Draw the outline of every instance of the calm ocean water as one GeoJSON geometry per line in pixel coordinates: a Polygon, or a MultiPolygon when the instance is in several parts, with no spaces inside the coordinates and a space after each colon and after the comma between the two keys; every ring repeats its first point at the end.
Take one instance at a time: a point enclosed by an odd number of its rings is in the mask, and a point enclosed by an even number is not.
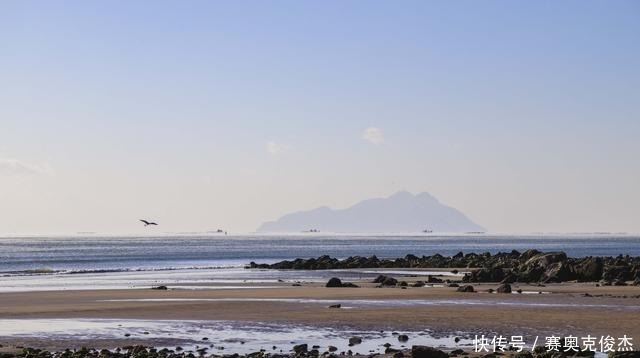
{"type": "Polygon", "coordinates": [[[325,254],[340,258],[356,255],[366,256],[375,255],[381,258],[401,257],[407,254],[430,255],[437,253],[444,255],[452,255],[458,252],[495,252],[534,248],[543,251],[564,251],[570,256],[576,257],[592,255],[614,256],[618,254],[640,256],[640,236],[588,235],[548,236],[464,236],[259,236],[167,237],[98,237],[84,238],[80,237],[54,238],[0,238],[0,274],[28,273],[29,270],[74,272],[85,271],[165,270],[191,268],[239,267],[252,261],[261,262],[272,262],[285,259],[317,257],[325,254]]]}

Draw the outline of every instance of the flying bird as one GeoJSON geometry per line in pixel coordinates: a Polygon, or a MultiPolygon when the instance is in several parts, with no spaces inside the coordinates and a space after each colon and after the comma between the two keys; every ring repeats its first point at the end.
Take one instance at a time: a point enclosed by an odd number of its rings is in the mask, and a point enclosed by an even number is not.
{"type": "Polygon", "coordinates": [[[141,219],[139,220],[145,224],[145,226],[152,225],[158,225],[158,224],[154,222],[150,222],[146,220],[141,219]]]}

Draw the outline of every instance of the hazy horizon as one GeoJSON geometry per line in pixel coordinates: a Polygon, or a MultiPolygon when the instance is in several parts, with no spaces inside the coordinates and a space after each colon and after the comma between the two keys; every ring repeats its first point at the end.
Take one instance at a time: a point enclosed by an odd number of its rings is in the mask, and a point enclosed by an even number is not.
{"type": "Polygon", "coordinates": [[[500,2],[294,2],[141,2],[132,3],[5,1],[0,4],[0,130],[0,235],[57,235],[90,232],[137,235],[170,232],[201,232],[219,229],[245,234],[287,213],[323,207],[346,208],[362,200],[388,196],[400,190],[427,192],[494,233],[523,233],[640,232],[640,3],[632,1],[500,2]],[[157,220],[159,227],[145,228],[137,219],[157,220]]]}

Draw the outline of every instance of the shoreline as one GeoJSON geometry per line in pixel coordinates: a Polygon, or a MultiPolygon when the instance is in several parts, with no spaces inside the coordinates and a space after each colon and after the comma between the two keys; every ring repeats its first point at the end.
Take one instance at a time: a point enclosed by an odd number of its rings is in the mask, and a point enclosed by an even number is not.
{"type": "MultiPolygon", "coordinates": [[[[78,348],[82,346],[111,349],[128,345],[149,345],[164,347],[181,344],[204,331],[213,341],[225,331],[234,332],[237,337],[251,333],[251,339],[269,339],[269,335],[278,332],[293,341],[312,332],[346,332],[355,331],[382,332],[413,332],[412,340],[420,341],[432,337],[470,336],[488,334],[535,336],[615,336],[640,337],[640,288],[631,281],[638,273],[638,258],[623,257],[571,259],[562,253],[522,252],[420,257],[409,255],[402,259],[386,260],[357,257],[339,260],[324,256],[319,259],[294,260],[255,269],[241,269],[237,272],[245,278],[260,277],[264,282],[257,283],[252,279],[241,279],[223,272],[213,278],[210,271],[181,280],[160,271],[153,281],[138,281],[139,285],[154,283],[144,288],[65,290],[62,284],[59,290],[0,292],[0,344],[6,346],[24,346],[51,349],[78,348]],[[88,327],[78,338],[66,336],[52,328],[51,324],[88,327]],[[582,275],[582,271],[597,279],[586,282],[555,282],[549,278],[582,275]],[[535,275],[544,279],[525,283],[518,279],[535,275]],[[21,334],[2,328],[3,323],[21,334]],[[36,334],[38,325],[44,328],[44,333],[36,334]],[[614,278],[614,282],[607,284],[606,278],[614,278]],[[125,327],[139,327],[129,332],[125,327]],[[368,267],[373,262],[379,267],[368,267]],[[234,287],[227,286],[233,279],[234,287]],[[294,265],[296,269],[281,266],[294,265]]],[[[248,352],[236,341],[229,341],[226,354],[236,351],[248,352]]],[[[108,276],[99,276],[108,281],[115,278],[108,276]]],[[[371,351],[379,353],[380,344],[371,351]]],[[[280,340],[280,346],[292,345],[280,340]]],[[[450,348],[460,348],[448,342],[450,348]]]]}

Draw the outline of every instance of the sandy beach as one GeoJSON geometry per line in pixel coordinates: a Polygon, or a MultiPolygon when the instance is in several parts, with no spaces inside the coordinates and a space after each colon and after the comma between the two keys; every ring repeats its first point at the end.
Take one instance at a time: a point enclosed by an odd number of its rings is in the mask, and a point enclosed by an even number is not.
{"type": "MultiPolygon", "coordinates": [[[[4,293],[0,294],[0,319],[59,318],[186,320],[222,320],[293,323],[335,327],[346,326],[362,329],[387,330],[421,330],[427,328],[439,333],[466,332],[479,335],[493,333],[508,335],[603,335],[640,337],[640,286],[616,286],[598,287],[593,283],[569,283],[540,286],[513,285],[523,290],[522,294],[500,294],[484,292],[499,285],[493,284],[476,284],[474,293],[457,292],[451,287],[375,288],[371,283],[359,282],[360,288],[326,288],[319,284],[305,284],[295,287],[187,290],[183,289],[155,290],[147,289],[125,290],[98,290],[4,293]],[[339,309],[327,307],[338,302],[344,307],[339,309]]],[[[2,344],[27,344],[31,346],[48,347],[57,346],[46,339],[33,339],[2,337],[2,344]]],[[[123,337],[122,341],[115,340],[112,344],[128,344],[132,342],[123,337]]]]}

